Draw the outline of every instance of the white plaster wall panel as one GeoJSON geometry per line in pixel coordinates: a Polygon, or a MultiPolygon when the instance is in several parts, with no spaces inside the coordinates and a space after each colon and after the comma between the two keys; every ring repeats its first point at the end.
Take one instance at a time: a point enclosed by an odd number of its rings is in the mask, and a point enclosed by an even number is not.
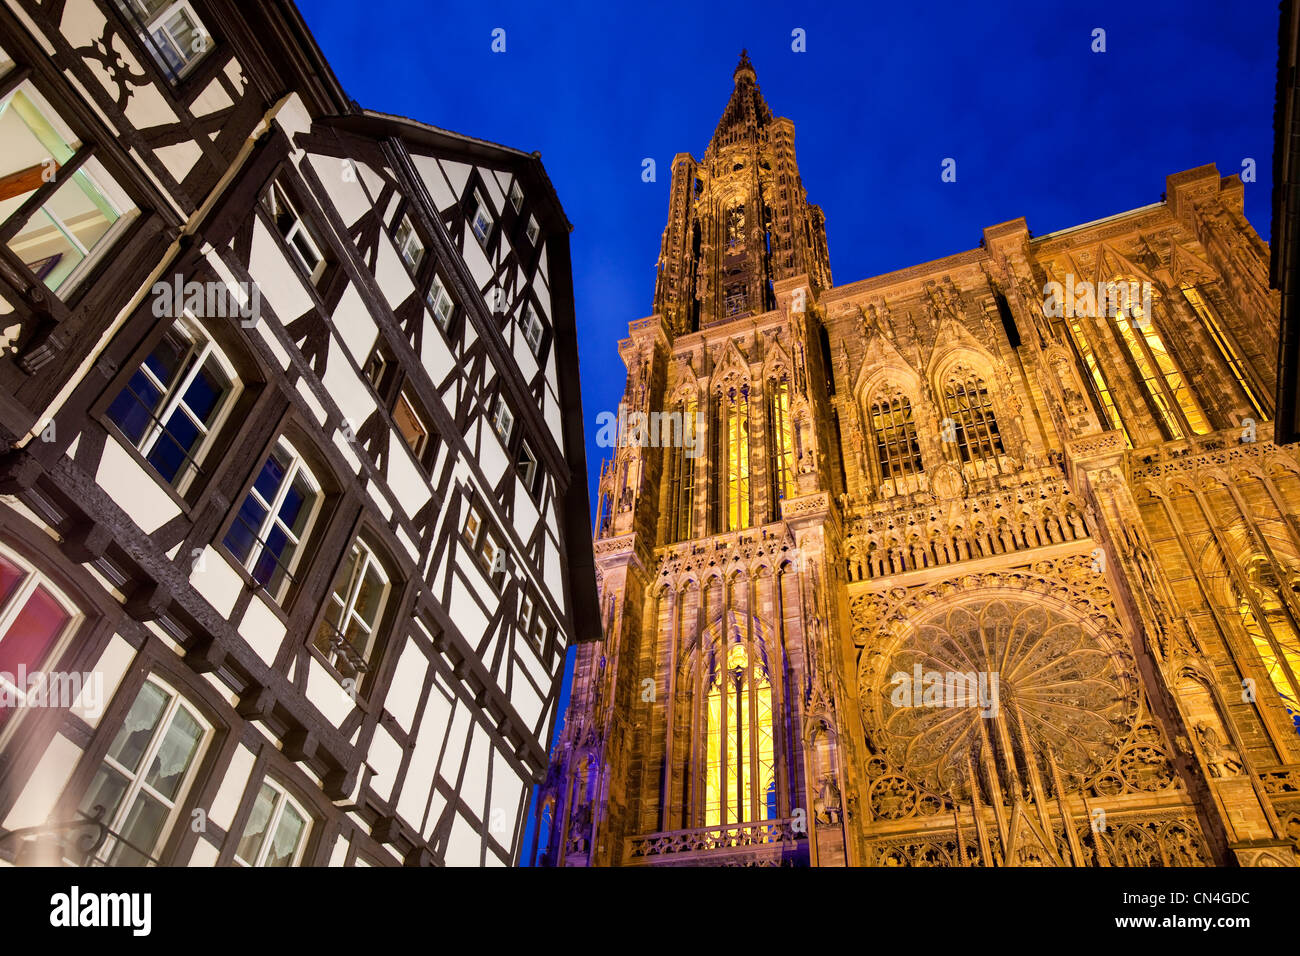
{"type": "Polygon", "coordinates": [[[562,449],[564,448],[563,433],[563,420],[558,401],[547,402],[543,414],[549,429],[562,449]]]}
{"type": "Polygon", "coordinates": [[[301,133],[310,133],[313,118],[306,108],[299,94],[295,92],[285,100],[275,115],[275,120],[284,130],[291,142],[301,133]]]}
{"type": "Polygon", "coordinates": [[[473,233],[468,224],[463,227],[465,231],[463,248],[464,252],[463,258],[465,263],[474,279],[477,289],[485,290],[493,278],[493,269],[477,238],[473,233]]]}
{"type": "Polygon", "coordinates": [[[552,303],[549,289],[545,284],[535,282],[531,285],[534,296],[538,303],[542,314],[548,324],[552,324],[552,303]]]}
{"type": "Polygon", "coordinates": [[[345,361],[332,361],[327,364],[322,383],[345,420],[350,423],[354,436],[377,406],[375,399],[369,387],[363,380],[345,361]]]}
{"type": "Polygon", "coordinates": [[[207,840],[200,838],[196,843],[188,864],[192,867],[210,867],[215,866],[219,855],[219,850],[207,840]]]}
{"type": "MultiPolygon", "coordinates": [[[[459,575],[453,575],[451,581],[451,593],[448,608],[449,617],[454,621],[461,633],[470,639],[471,644],[476,643],[476,638],[486,630],[489,618],[480,609],[478,601],[472,592],[467,589],[459,575]]],[[[482,580],[482,576],[476,564],[471,568],[472,559],[467,556],[463,559],[465,569],[464,573],[472,580],[482,580]]]]}
{"type": "Polygon", "coordinates": [[[378,248],[375,273],[377,282],[391,308],[395,309],[410,297],[416,290],[406,266],[389,241],[380,241],[378,248]]]}
{"type": "Polygon", "coordinates": [[[418,562],[421,556],[419,543],[414,540],[403,527],[398,527],[395,531],[396,536],[405,548],[413,561],[418,562]]]}
{"type": "MultiPolygon", "coordinates": [[[[377,197],[383,189],[384,181],[380,174],[367,164],[360,161],[354,161],[354,165],[358,170],[360,182],[365,186],[366,191],[370,197],[377,197]]],[[[387,173],[387,166],[383,170],[387,173]]]]}
{"type": "Polygon", "coordinates": [[[392,516],[393,511],[387,497],[376,483],[370,483],[367,488],[368,496],[375,507],[386,523],[392,516]]]}
{"type": "Polygon", "coordinates": [[[383,703],[384,708],[392,715],[402,729],[409,733],[413,725],[415,715],[429,662],[415,641],[407,640],[403,644],[394,674],[383,703]]]}
{"type": "Polygon", "coordinates": [[[417,172],[425,184],[432,198],[435,208],[440,211],[449,207],[457,202],[458,197],[454,195],[438,163],[434,158],[422,155],[413,155],[412,160],[417,172]]]}
{"type": "Polygon", "coordinates": [[[454,357],[441,332],[426,325],[423,342],[424,346],[421,352],[421,363],[428,372],[431,379],[434,383],[441,383],[452,370],[454,366],[454,357]]]}
{"type": "Polygon", "coordinates": [[[512,351],[517,365],[525,381],[530,382],[539,369],[538,363],[536,358],[519,328],[518,320],[510,324],[513,330],[512,339],[512,351]]]}
{"type": "Polygon", "coordinates": [[[71,713],[81,718],[92,728],[97,727],[105,709],[114,696],[122,678],[136,655],[135,649],[119,635],[115,634],[92,669],[92,680],[86,684],[71,708],[71,713]]]}
{"type": "Polygon", "coordinates": [[[398,814],[418,828],[422,825],[429,796],[436,774],[438,753],[442,743],[442,727],[422,727],[421,732],[417,738],[396,807],[398,814]]]}
{"type": "Polygon", "coordinates": [[[224,618],[229,618],[244,587],[243,579],[221,554],[208,545],[200,555],[200,560],[195,563],[189,582],[224,618]]]}
{"type": "Polygon", "coordinates": [[[376,729],[366,756],[366,763],[375,771],[370,780],[370,785],[378,796],[386,802],[391,798],[402,756],[402,749],[386,728],[379,725],[376,729]]]}
{"type": "Polygon", "coordinates": [[[344,867],[350,844],[341,836],[335,840],[330,856],[328,866],[333,867],[344,867]]]}
{"type": "Polygon", "coordinates": [[[324,426],[327,420],[328,413],[305,380],[300,379],[296,384],[296,389],[302,397],[310,412],[317,424],[324,426]]]}
{"type": "Polygon", "coordinates": [[[481,445],[479,460],[480,468],[490,486],[495,486],[510,465],[511,461],[500,441],[495,430],[488,427],[481,445]]]}
{"type": "Polygon", "coordinates": [[[194,116],[201,117],[227,108],[235,104],[226,92],[218,78],[214,77],[189,107],[194,116]]]}
{"type": "Polygon", "coordinates": [[[246,77],[244,76],[242,65],[238,60],[232,59],[226,65],[224,69],[225,74],[232,82],[237,90],[242,93],[247,83],[246,77]]]}
{"type": "Polygon", "coordinates": [[[179,514],[180,509],[158,484],[151,473],[146,471],[115,439],[104,443],[103,455],[96,473],[96,482],[142,531],[151,533],[179,514]]]}
{"type": "MultiPolygon", "coordinates": [[[[511,689],[510,702],[519,714],[525,726],[531,728],[537,725],[537,721],[541,717],[545,704],[544,699],[540,697],[529,687],[516,680],[511,689]]],[[[540,664],[535,669],[541,671],[540,664]]]]}
{"type": "MultiPolygon", "coordinates": [[[[334,444],[347,461],[351,472],[355,473],[361,470],[361,461],[353,440],[340,431],[335,431],[332,440],[334,444]]],[[[353,422],[353,429],[359,427],[360,422],[353,422]]]]}
{"type": "Polygon", "coordinates": [[[156,148],[155,153],[166,169],[178,182],[184,180],[202,156],[202,151],[198,144],[193,141],[184,142],[156,148]]]}
{"type": "Polygon", "coordinates": [[[510,183],[514,177],[508,171],[492,170],[491,175],[495,178],[498,188],[503,196],[508,196],[510,183]]]}
{"type": "Polygon", "coordinates": [[[502,210],[505,208],[506,200],[505,192],[496,178],[495,171],[486,167],[477,167],[479,175],[485,186],[487,198],[492,207],[493,215],[499,218],[502,210]]]}
{"type": "Polygon", "coordinates": [[[435,776],[435,786],[432,790],[432,794],[423,834],[424,838],[431,840],[435,830],[448,802],[442,791],[438,789],[439,783],[443,778],[435,776]]]}
{"type": "Polygon", "coordinates": [[[282,621],[267,605],[260,592],[250,603],[239,625],[239,633],[264,662],[271,666],[286,635],[286,626],[282,621]]]}
{"type": "Polygon", "coordinates": [[[458,780],[471,727],[471,717],[465,704],[458,699],[455,704],[445,742],[439,761],[439,773],[455,786],[458,780]]]}
{"type": "Polygon", "coordinates": [[[487,822],[488,768],[491,739],[486,729],[476,723],[471,736],[460,792],[461,798],[473,811],[487,822]]]}
{"type": "Polygon", "coordinates": [[[544,569],[544,582],[547,589],[552,595],[563,595],[563,578],[558,550],[554,549],[547,549],[543,559],[544,569]]]}
{"type": "Polygon", "coordinates": [[[341,725],[355,705],[336,678],[323,667],[313,656],[308,661],[308,672],[306,696],[308,701],[315,706],[327,720],[336,727],[341,725]]]}
{"type": "MultiPolygon", "coordinates": [[[[353,358],[358,367],[364,367],[378,337],[378,328],[365,305],[355,284],[349,283],[331,318],[335,334],[353,358]]],[[[329,366],[336,364],[330,361],[329,366]]]]}
{"type": "Polygon", "coordinates": [[[280,341],[270,322],[264,319],[259,319],[255,326],[259,334],[267,344],[275,359],[277,366],[281,369],[287,369],[291,363],[289,353],[280,341]]]}
{"type": "Polygon", "coordinates": [[[312,302],[295,265],[286,258],[276,240],[260,219],[255,219],[254,224],[249,274],[259,287],[261,297],[270,304],[276,315],[284,324],[293,321],[312,307],[312,302]]]}
{"type": "Polygon", "coordinates": [[[371,209],[371,204],[355,171],[356,167],[351,161],[331,156],[308,154],[307,163],[314,169],[332,204],[345,224],[354,223],[371,209]]]}
{"type": "Polygon", "coordinates": [[[521,540],[527,542],[538,522],[540,516],[532,499],[521,480],[516,479],[514,526],[521,540]]]}
{"type": "Polygon", "coordinates": [[[412,459],[401,435],[392,430],[389,438],[390,446],[386,475],[387,482],[396,497],[399,507],[408,515],[415,515],[428,501],[431,496],[427,480],[412,459]]]}
{"type": "Polygon", "coordinates": [[[7,830],[39,825],[45,823],[82,754],[82,750],[68,738],[60,733],[55,735],[29,778],[20,795],[1,825],[7,830]]]}
{"type": "Polygon", "coordinates": [[[249,781],[255,762],[255,754],[249,749],[241,744],[236,747],[225,775],[208,811],[209,820],[222,829],[229,829],[249,781]]]}
{"type": "Polygon", "coordinates": [[[541,275],[548,290],[550,289],[548,258],[548,251],[545,244],[539,257],[538,270],[537,274],[541,275]]]}
{"type": "Polygon", "coordinates": [[[446,865],[456,867],[476,867],[480,866],[482,840],[475,826],[463,816],[457,814],[449,838],[445,858],[446,865]]]}
{"type": "Polygon", "coordinates": [[[469,165],[448,160],[440,160],[440,165],[453,194],[457,200],[464,195],[465,189],[468,182],[471,169],[469,165]]]}
{"type": "Polygon", "coordinates": [[[489,829],[492,835],[507,850],[512,842],[511,836],[517,820],[523,796],[524,785],[517,773],[500,750],[494,750],[492,756],[492,782],[489,803],[489,829]]]}

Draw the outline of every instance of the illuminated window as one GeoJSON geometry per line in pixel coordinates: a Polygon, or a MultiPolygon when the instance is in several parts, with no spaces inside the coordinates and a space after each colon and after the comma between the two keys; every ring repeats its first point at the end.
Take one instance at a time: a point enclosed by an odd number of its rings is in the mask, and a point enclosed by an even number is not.
{"type": "Polygon", "coordinates": [[[957,368],[950,374],[944,388],[945,406],[953,424],[953,437],[963,461],[973,463],[979,476],[996,470],[997,458],[1005,452],[991,399],[984,380],[973,371],[957,368]]]}
{"type": "Polygon", "coordinates": [[[673,448],[670,461],[670,501],[672,528],[672,541],[688,540],[692,537],[694,502],[695,459],[693,455],[699,436],[695,433],[696,401],[693,395],[679,404],[678,409],[682,419],[681,441],[673,448]]]}
{"type": "Polygon", "coordinates": [[[739,388],[733,387],[719,397],[717,429],[716,433],[719,441],[718,473],[721,484],[721,500],[723,504],[723,530],[730,531],[750,527],[751,509],[748,386],[744,385],[739,388]]]}
{"type": "Polygon", "coordinates": [[[1141,377],[1146,392],[1171,440],[1185,437],[1185,429],[1174,409],[1180,410],[1187,426],[1194,434],[1205,434],[1211,429],[1195,401],[1188,385],[1156,329],[1153,317],[1146,316],[1141,305],[1130,300],[1114,310],[1114,321],[1141,377]]]}
{"type": "Polygon", "coordinates": [[[0,705],[0,727],[5,725],[15,709],[24,706],[28,694],[47,677],[43,670],[56,660],[81,618],[75,609],[48,580],[14,556],[0,550],[0,687],[11,704],[0,705]],[[28,674],[26,682],[16,675],[28,674]]]}
{"type": "Polygon", "coordinates": [[[311,531],[324,496],[318,483],[299,454],[286,442],[281,440],[264,464],[225,536],[224,544],[256,581],[264,587],[278,603],[285,600],[294,582],[294,573],[301,558],[304,543],[311,531]]]}
{"type": "Polygon", "coordinates": [[[9,249],[27,266],[38,282],[65,297],[83,279],[101,254],[108,249],[137,209],[95,156],[93,148],[82,142],[28,80],[0,99],[0,141],[6,146],[0,160],[0,219],[9,249]]]}
{"type": "Polygon", "coordinates": [[[1271,565],[1265,557],[1257,556],[1248,563],[1245,570],[1249,594],[1237,590],[1238,609],[1245,628],[1252,640],[1274,689],[1279,695],[1296,730],[1300,730],[1300,633],[1281,595],[1279,583],[1271,565]]]}
{"type": "Polygon", "coordinates": [[[344,678],[355,678],[368,670],[375,642],[376,633],[390,588],[388,575],[368,545],[359,538],[353,545],[346,560],[337,575],[314,645],[344,678]]]}
{"type": "Polygon", "coordinates": [[[168,330],[107,409],[107,415],[167,483],[183,495],[201,471],[200,463],[219,425],[240,390],[239,380],[231,364],[200,328],[197,322],[186,316],[168,330]]]}
{"type": "Polygon", "coordinates": [[[769,469],[772,479],[772,501],[782,500],[795,494],[794,480],[796,452],[792,425],[788,379],[783,378],[779,381],[769,381],[769,469]]]}
{"type": "Polygon", "coordinates": [[[775,771],[772,721],[771,685],[765,662],[747,652],[742,643],[730,643],[725,662],[718,661],[708,679],[706,737],[705,826],[713,826],[776,818],[775,771]]]}
{"type": "Polygon", "coordinates": [[[235,854],[236,863],[245,866],[272,867],[289,867],[300,864],[310,828],[309,816],[296,801],[291,798],[283,788],[269,781],[265,781],[259,791],[235,854]]]}
{"type": "Polygon", "coordinates": [[[1128,447],[1132,447],[1132,441],[1122,420],[1111,390],[1085,332],[1080,316],[1071,310],[1071,316],[1067,319],[1078,354],[1086,369],[1102,405],[1109,426],[1123,434],[1128,447]]]}
{"type": "Polygon", "coordinates": [[[95,862],[110,866],[139,866],[157,862],[153,857],[166,841],[192,779],[200,755],[210,735],[210,726],[179,694],[155,679],[149,679],[142,687],[120,727],[79,807],[83,813],[93,814],[96,807],[104,807],[104,823],[119,837],[109,837],[96,853],[95,862]]]}
{"type": "Polygon", "coordinates": [[[1204,299],[1193,285],[1185,282],[1181,287],[1182,293],[1204,324],[1207,331],[1226,362],[1234,377],[1260,420],[1267,418],[1267,413],[1254,386],[1250,384],[1246,364],[1236,346],[1204,299]]]}
{"type": "Polygon", "coordinates": [[[329,263],[324,252],[324,245],[290,199],[286,190],[280,183],[273,183],[262,198],[262,206],[295,258],[302,267],[313,284],[319,283],[329,263]]]}
{"type": "Polygon", "coordinates": [[[870,420],[876,446],[876,459],[879,466],[882,483],[893,493],[904,494],[919,490],[922,462],[912,407],[909,399],[895,388],[891,394],[877,396],[870,406],[870,420]]]}
{"type": "Polygon", "coordinates": [[[393,411],[394,420],[399,432],[418,461],[425,463],[430,444],[430,433],[416,399],[404,389],[399,395],[398,401],[393,411]]]}
{"type": "Polygon", "coordinates": [[[403,216],[398,226],[394,241],[403,260],[412,272],[417,272],[423,260],[425,253],[425,247],[409,216],[403,216]]]}
{"type": "Polygon", "coordinates": [[[190,3],[183,0],[116,0],[118,8],[137,31],[143,44],[168,79],[175,82],[188,73],[214,43],[190,3]]]}

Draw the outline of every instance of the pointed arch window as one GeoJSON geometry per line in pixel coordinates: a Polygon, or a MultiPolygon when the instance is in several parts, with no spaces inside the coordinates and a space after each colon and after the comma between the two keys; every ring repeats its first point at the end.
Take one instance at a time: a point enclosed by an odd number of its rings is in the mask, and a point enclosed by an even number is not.
{"type": "Polygon", "coordinates": [[[676,411],[681,417],[680,441],[676,443],[671,453],[670,476],[670,507],[672,540],[677,541],[689,540],[693,535],[693,523],[695,476],[695,463],[699,450],[699,436],[696,432],[697,401],[694,394],[689,394],[678,403],[676,411]]]}
{"type": "Polygon", "coordinates": [[[998,459],[1005,450],[990,395],[984,380],[975,371],[958,367],[948,375],[944,388],[944,401],[952,426],[950,440],[955,442],[963,462],[974,463],[978,475],[997,471],[998,459]]]}
{"type": "Polygon", "coordinates": [[[717,499],[720,509],[715,525],[721,531],[739,530],[750,526],[752,510],[750,479],[749,410],[749,389],[747,384],[725,388],[717,397],[714,425],[715,445],[715,462],[718,492],[717,499]]]}
{"type": "Polygon", "coordinates": [[[1204,325],[1206,330],[1259,419],[1266,419],[1268,415],[1257,390],[1251,383],[1248,367],[1231,336],[1227,334],[1214,312],[1193,284],[1185,282],[1179,287],[1182,293],[1204,325]]]}
{"type": "Polygon", "coordinates": [[[1271,563],[1262,556],[1257,556],[1248,562],[1244,570],[1248,594],[1236,587],[1238,611],[1275,691],[1280,697],[1296,731],[1300,734],[1300,632],[1281,594],[1281,588],[1271,563]]]}
{"type": "Polygon", "coordinates": [[[882,485],[890,492],[896,494],[910,493],[919,489],[922,463],[911,401],[900,390],[894,388],[886,392],[877,394],[869,406],[869,416],[882,485]]]}
{"type": "Polygon", "coordinates": [[[783,372],[781,378],[769,380],[769,422],[768,435],[770,471],[772,483],[771,493],[773,502],[794,496],[795,492],[794,481],[796,453],[790,403],[789,379],[783,372]]]}
{"type": "Polygon", "coordinates": [[[1129,448],[1133,447],[1131,438],[1124,424],[1116,401],[1083,326],[1083,317],[1071,309],[1071,314],[1067,320],[1078,356],[1086,371],[1105,415],[1106,421],[1109,427],[1122,433],[1129,448]]]}
{"type": "MultiPolygon", "coordinates": [[[[1170,438],[1174,440],[1184,438],[1188,430],[1197,435],[1209,433],[1210,427],[1192,394],[1190,387],[1155,326],[1154,317],[1147,315],[1142,304],[1129,297],[1122,297],[1120,303],[1111,303],[1115,325],[1141,378],[1149,401],[1170,438]]],[[[1115,286],[1122,288],[1133,287],[1127,280],[1115,280],[1115,286]]]]}
{"type": "Polygon", "coordinates": [[[772,712],[771,682],[764,660],[748,651],[742,643],[734,642],[727,648],[725,660],[717,661],[708,679],[705,802],[705,827],[775,818],[777,814],[772,712]]]}

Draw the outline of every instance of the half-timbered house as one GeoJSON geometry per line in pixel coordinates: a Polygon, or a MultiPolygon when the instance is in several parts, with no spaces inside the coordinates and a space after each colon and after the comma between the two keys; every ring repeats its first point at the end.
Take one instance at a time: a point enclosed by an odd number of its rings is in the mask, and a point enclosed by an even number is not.
{"type": "Polygon", "coordinates": [[[0,6],[0,737],[0,861],[121,865],[503,865],[517,861],[529,793],[544,772],[566,646],[598,627],[566,218],[538,156],[359,107],[345,95],[292,3],[209,0],[5,0],[0,6]]]}

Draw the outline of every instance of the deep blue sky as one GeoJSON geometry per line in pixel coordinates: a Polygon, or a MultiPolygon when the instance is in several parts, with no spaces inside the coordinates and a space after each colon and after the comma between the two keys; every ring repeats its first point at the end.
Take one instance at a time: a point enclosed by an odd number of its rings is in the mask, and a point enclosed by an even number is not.
{"type": "Polygon", "coordinates": [[[732,73],[741,47],[749,49],[762,91],[775,114],[793,119],[803,186],[826,213],[833,277],[842,284],[976,247],[984,227],[1023,215],[1036,236],[1159,201],[1166,175],[1212,162],[1227,175],[1253,157],[1258,181],[1245,185],[1247,217],[1268,240],[1278,11],[1276,0],[939,3],[467,2],[430,3],[411,0],[298,0],[304,16],[348,93],[364,107],[401,115],[517,148],[538,150],[575,229],[571,237],[591,492],[604,451],[593,447],[595,414],[616,408],[625,374],[615,348],[630,322],[650,313],[672,158],[679,151],[701,156],[730,94],[732,73]],[[940,182],[943,158],[957,159],[957,182],[940,182]],[[1091,53],[1092,30],[1105,28],[1107,53],[1091,53]],[[642,160],[656,159],[658,182],[641,181],[642,160]],[[491,53],[492,30],[506,29],[506,53],[491,53]],[[792,52],[791,31],[805,30],[807,52],[792,52]]]}

